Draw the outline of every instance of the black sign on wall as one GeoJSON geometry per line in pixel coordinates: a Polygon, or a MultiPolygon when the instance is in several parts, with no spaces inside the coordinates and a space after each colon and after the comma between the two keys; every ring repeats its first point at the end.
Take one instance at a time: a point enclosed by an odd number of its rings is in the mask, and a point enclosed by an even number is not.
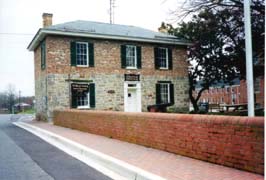
{"type": "Polygon", "coordinates": [[[80,94],[84,94],[88,93],[89,89],[89,85],[87,84],[81,84],[73,83],[72,82],[71,87],[72,94],[77,94],[75,95],[80,94]]]}
{"type": "Polygon", "coordinates": [[[140,81],[140,75],[132,74],[127,74],[123,75],[125,76],[125,81],[140,81]]]}

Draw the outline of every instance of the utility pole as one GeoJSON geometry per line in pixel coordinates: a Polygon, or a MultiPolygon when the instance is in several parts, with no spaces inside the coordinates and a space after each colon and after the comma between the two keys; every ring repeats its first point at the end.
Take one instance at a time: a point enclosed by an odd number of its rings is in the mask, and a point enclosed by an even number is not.
{"type": "Polygon", "coordinates": [[[114,24],[114,12],[115,4],[115,0],[110,0],[110,7],[109,11],[110,19],[110,24],[114,24]]]}
{"type": "Polygon", "coordinates": [[[253,64],[252,45],[251,24],[250,11],[250,0],[244,0],[244,14],[245,40],[246,58],[246,72],[247,90],[248,108],[248,116],[250,117],[254,117],[254,92],[253,73],[253,64]]]}

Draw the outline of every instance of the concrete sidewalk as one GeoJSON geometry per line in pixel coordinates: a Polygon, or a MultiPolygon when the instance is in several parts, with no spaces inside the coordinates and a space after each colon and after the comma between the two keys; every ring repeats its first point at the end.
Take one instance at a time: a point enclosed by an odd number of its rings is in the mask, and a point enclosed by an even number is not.
{"type": "Polygon", "coordinates": [[[263,180],[264,176],[239,170],[218,165],[170,153],[129,143],[105,137],[97,135],[82,132],[75,130],[70,129],[52,125],[52,124],[33,121],[27,123],[34,126],[53,133],[75,142],[94,150],[102,153],[129,164],[151,173],[159,176],[166,179],[173,180],[263,180]]]}

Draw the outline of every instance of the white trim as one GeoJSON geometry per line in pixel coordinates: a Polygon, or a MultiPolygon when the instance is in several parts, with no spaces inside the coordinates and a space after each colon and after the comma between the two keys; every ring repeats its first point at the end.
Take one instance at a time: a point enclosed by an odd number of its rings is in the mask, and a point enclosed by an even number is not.
{"type": "Polygon", "coordinates": [[[78,41],[75,43],[76,47],[75,50],[76,48],[76,54],[75,52],[76,56],[75,58],[76,60],[76,66],[79,67],[89,67],[89,46],[88,42],[78,41]],[[85,44],[86,46],[86,57],[87,65],[78,65],[77,60],[77,44],[85,44]]]}
{"type": "Polygon", "coordinates": [[[76,67],[89,67],[89,65],[76,65],[76,67]]]}
{"type": "MultiPolygon", "coordinates": [[[[166,58],[165,56],[166,60],[166,67],[159,67],[159,69],[164,70],[169,70],[169,63],[168,52],[168,48],[164,47],[158,47],[158,51],[160,49],[164,49],[166,52],[166,58]]],[[[160,58],[160,60],[161,60],[161,59],[160,58]]]]}
{"type": "Polygon", "coordinates": [[[89,109],[90,107],[90,90],[87,94],[87,100],[88,98],[87,102],[88,100],[88,104],[83,106],[77,106],[77,109],[89,109]]]}
{"type": "Polygon", "coordinates": [[[137,46],[133,45],[125,45],[126,47],[126,69],[137,69],[137,46]],[[128,46],[130,48],[134,48],[134,65],[136,66],[127,66],[127,50],[128,46]]]}
{"type": "Polygon", "coordinates": [[[159,39],[151,38],[131,37],[124,36],[110,35],[106,35],[94,33],[76,32],[67,32],[56,30],[39,29],[39,30],[36,34],[31,42],[27,48],[28,50],[33,51],[37,47],[40,42],[47,34],[58,35],[70,36],[81,37],[87,37],[104,39],[123,40],[133,41],[142,42],[159,43],[163,44],[180,45],[184,45],[186,46],[193,45],[193,43],[185,42],[180,41],[176,39],[167,38],[163,39],[164,38],[159,39]]]}
{"type": "MultiPolygon", "coordinates": [[[[77,105],[76,109],[90,109],[90,88],[89,91],[87,94],[88,101],[87,99],[88,103],[88,104],[83,106],[79,106],[77,105]]],[[[76,83],[79,84],[88,84],[89,87],[90,83],[80,82],[76,83]]],[[[71,90],[71,98],[73,98],[73,95],[71,90]]],[[[73,82],[70,84],[74,83],[76,82],[73,82]]],[[[71,106],[72,108],[72,103],[71,106]]],[[[77,103],[78,105],[78,102],[77,103]]]]}
{"type": "Polygon", "coordinates": [[[127,67],[124,69],[134,70],[138,68],[135,67],[127,67]]]}
{"type": "Polygon", "coordinates": [[[160,85],[160,95],[162,100],[161,92],[162,94],[161,87],[162,84],[167,85],[167,91],[168,95],[167,93],[168,98],[167,96],[167,102],[165,103],[170,103],[171,102],[170,95],[170,83],[159,83],[160,85]]]}
{"type": "Polygon", "coordinates": [[[90,109],[90,107],[88,106],[78,106],[77,109],[90,109]]]}

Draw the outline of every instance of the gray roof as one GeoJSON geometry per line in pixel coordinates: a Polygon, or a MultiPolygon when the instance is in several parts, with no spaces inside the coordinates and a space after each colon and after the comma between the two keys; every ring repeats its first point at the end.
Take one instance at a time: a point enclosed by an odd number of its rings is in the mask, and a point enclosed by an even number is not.
{"type": "Polygon", "coordinates": [[[155,37],[162,38],[171,38],[178,39],[174,36],[163,33],[153,31],[138,27],[125,25],[113,24],[97,22],[78,20],[74,21],[50,26],[44,29],[54,30],[72,32],[82,32],[100,34],[106,35],[127,36],[132,37],[153,38],[157,38],[155,37]]]}
{"type": "Polygon", "coordinates": [[[157,32],[150,30],[134,26],[114,24],[105,23],[88,21],[77,20],[75,21],[54,25],[44,28],[39,29],[39,30],[31,42],[28,47],[29,50],[34,50],[37,46],[40,41],[48,34],[85,37],[98,38],[110,39],[123,40],[134,41],[147,42],[160,43],[180,45],[190,45],[190,42],[180,39],[175,36],[164,33],[157,32]]]}

